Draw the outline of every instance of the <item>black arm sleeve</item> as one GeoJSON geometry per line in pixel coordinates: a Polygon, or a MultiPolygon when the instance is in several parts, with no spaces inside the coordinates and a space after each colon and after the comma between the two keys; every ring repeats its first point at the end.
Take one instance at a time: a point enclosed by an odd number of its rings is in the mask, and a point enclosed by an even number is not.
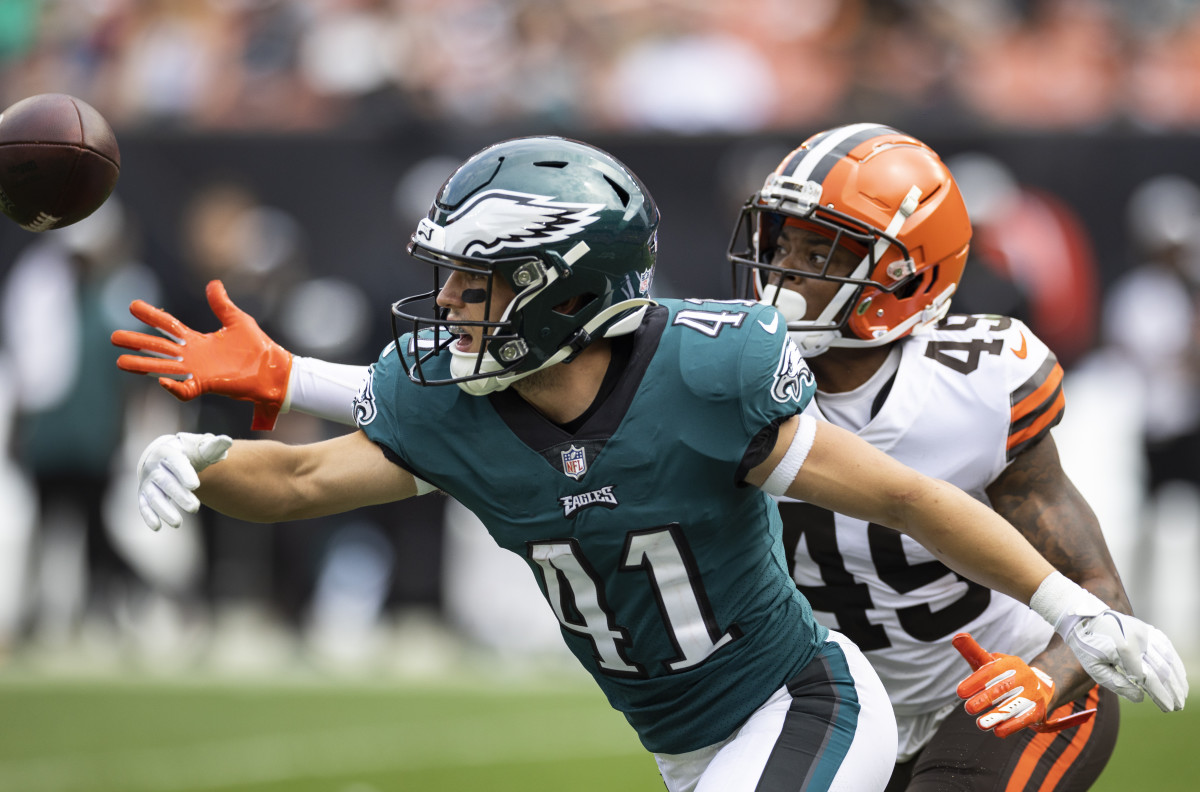
{"type": "Polygon", "coordinates": [[[762,429],[752,438],[738,467],[735,476],[735,483],[739,486],[745,486],[744,479],[748,472],[768,458],[777,441],[780,425],[793,416],[789,416],[776,419],[762,429]]]}
{"type": "Polygon", "coordinates": [[[385,458],[410,473],[417,478],[423,478],[411,465],[392,449],[383,443],[376,441],[376,445],[381,449],[385,458]]]}

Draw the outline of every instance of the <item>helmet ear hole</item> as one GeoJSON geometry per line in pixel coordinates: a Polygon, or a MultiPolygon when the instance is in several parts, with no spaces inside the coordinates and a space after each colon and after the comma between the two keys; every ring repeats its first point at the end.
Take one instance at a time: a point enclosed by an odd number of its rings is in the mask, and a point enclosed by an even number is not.
{"type": "Polygon", "coordinates": [[[935,265],[929,272],[923,273],[921,277],[915,278],[903,286],[894,293],[895,298],[899,300],[903,300],[911,298],[919,292],[928,292],[937,278],[937,266],[935,265]]]}
{"type": "Polygon", "coordinates": [[[552,309],[555,313],[565,316],[574,316],[583,310],[598,298],[598,295],[587,293],[589,294],[577,295],[564,302],[559,304],[552,309]]]}

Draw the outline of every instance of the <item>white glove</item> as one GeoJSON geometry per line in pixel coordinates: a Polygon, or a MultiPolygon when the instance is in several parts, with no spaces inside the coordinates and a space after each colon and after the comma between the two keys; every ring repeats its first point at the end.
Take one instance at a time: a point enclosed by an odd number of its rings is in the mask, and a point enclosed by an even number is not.
{"type": "Polygon", "coordinates": [[[1138,619],[1109,609],[1105,603],[1056,571],[1044,580],[1030,602],[1032,608],[1055,627],[1092,678],[1101,685],[1134,702],[1141,702],[1146,694],[1163,712],[1183,709],[1189,685],[1183,664],[1171,642],[1161,631],[1138,619]]]}
{"type": "Polygon", "coordinates": [[[138,463],[138,503],[141,516],[150,528],[157,531],[165,523],[177,529],[182,523],[183,517],[180,510],[193,513],[199,510],[200,502],[192,491],[200,485],[198,473],[210,465],[225,458],[233,440],[225,435],[179,433],[157,437],[145,450],[138,463]]]}

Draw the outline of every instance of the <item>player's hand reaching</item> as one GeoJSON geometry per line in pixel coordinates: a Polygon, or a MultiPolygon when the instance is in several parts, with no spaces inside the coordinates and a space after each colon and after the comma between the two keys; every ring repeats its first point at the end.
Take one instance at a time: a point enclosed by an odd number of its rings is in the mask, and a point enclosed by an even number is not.
{"type": "Polygon", "coordinates": [[[1057,571],[1044,579],[1029,605],[1055,627],[1086,671],[1095,681],[1131,701],[1140,702],[1147,694],[1163,712],[1182,710],[1188,693],[1188,682],[1182,661],[1168,637],[1158,629],[1132,616],[1112,610],[1101,600],[1057,571]]]}
{"type": "Polygon", "coordinates": [[[138,319],[162,332],[167,337],[123,330],[114,331],[111,338],[113,345],[143,353],[139,355],[124,354],[118,357],[117,367],[130,372],[159,375],[159,383],[179,399],[186,401],[205,393],[214,393],[255,403],[252,429],[272,429],[286,399],[293,356],[267,335],[252,317],[234,305],[219,279],[207,284],[206,293],[210,307],[222,324],[221,329],[211,333],[200,333],[188,327],[169,313],[138,299],[131,304],[130,311],[138,319]]]}
{"type": "Polygon", "coordinates": [[[1030,728],[1039,732],[1054,732],[1087,722],[1097,710],[1091,709],[1058,717],[1048,717],[1048,708],[1054,693],[1054,681],[1038,668],[1029,666],[1019,657],[986,651],[967,633],[961,633],[952,638],[952,642],[974,672],[957,685],[957,694],[965,700],[965,710],[972,715],[979,715],[976,722],[980,730],[990,730],[999,737],[1004,738],[1024,728],[1030,728]]]}
{"type": "Polygon", "coordinates": [[[157,531],[165,523],[177,529],[183,522],[182,512],[196,513],[201,503],[193,492],[199,485],[198,473],[210,465],[224,459],[233,440],[225,435],[178,433],[158,437],[145,449],[138,463],[138,499],[140,515],[150,528],[157,531]]]}

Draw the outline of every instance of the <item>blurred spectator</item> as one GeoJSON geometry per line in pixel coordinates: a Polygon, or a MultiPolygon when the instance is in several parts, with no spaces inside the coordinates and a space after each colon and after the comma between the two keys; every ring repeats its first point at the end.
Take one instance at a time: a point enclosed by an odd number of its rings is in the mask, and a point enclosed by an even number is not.
{"type": "Polygon", "coordinates": [[[413,114],[412,102],[400,89],[408,71],[415,43],[416,25],[405,24],[400,16],[392,13],[386,0],[345,0],[310,4],[308,17],[297,31],[297,77],[321,102],[326,125],[333,118],[344,124],[352,120],[383,124],[413,114]]]}
{"type": "Polygon", "coordinates": [[[1131,397],[1138,397],[1146,474],[1143,530],[1135,545],[1133,582],[1144,603],[1150,584],[1157,513],[1167,486],[1181,484],[1200,495],[1200,383],[1200,187],[1182,176],[1171,174],[1150,178],[1136,189],[1127,205],[1127,225],[1134,247],[1135,265],[1114,283],[1106,300],[1104,316],[1105,338],[1109,346],[1119,351],[1131,375],[1131,397]]]}
{"type": "Polygon", "coordinates": [[[638,40],[631,41],[615,60],[607,91],[611,118],[622,128],[689,134],[750,131],[764,127],[771,119],[778,90],[775,77],[762,52],[719,26],[721,4],[700,0],[682,0],[676,3],[652,4],[659,12],[656,29],[638,40]]]}
{"type": "Polygon", "coordinates": [[[1194,129],[1200,126],[1200,14],[1195,3],[1180,3],[1175,5],[1173,14],[1164,14],[1160,25],[1145,28],[1132,36],[1132,55],[1127,77],[1128,117],[1136,124],[1152,130],[1194,129]]]}
{"type": "Polygon", "coordinates": [[[941,3],[876,2],[868,2],[868,10],[860,25],[854,49],[855,69],[845,111],[852,117],[889,119],[891,124],[900,128],[909,128],[909,119],[926,124],[946,121],[956,113],[951,74],[954,53],[953,38],[946,34],[954,31],[952,9],[944,9],[941,3]]]}
{"type": "Polygon", "coordinates": [[[236,76],[230,72],[238,61],[234,32],[226,26],[232,21],[228,15],[220,13],[218,3],[180,3],[169,0],[150,0],[128,11],[115,38],[121,43],[110,52],[111,104],[104,111],[113,123],[127,123],[135,118],[139,123],[188,125],[192,121],[202,121],[206,114],[220,114],[225,101],[236,94],[236,76]]]}
{"type": "MultiPolygon", "coordinates": [[[[304,638],[313,659],[333,669],[355,668],[374,658],[379,629],[395,607],[439,610],[441,505],[437,498],[360,510],[355,514],[249,529],[241,522],[207,509],[199,515],[207,562],[202,587],[213,621],[212,661],[224,666],[260,666],[294,650],[293,638],[304,638]]],[[[184,208],[182,242],[187,269],[169,309],[189,326],[202,331],[216,329],[217,320],[201,296],[209,279],[222,279],[233,301],[252,314],[263,328],[294,354],[355,363],[373,360],[380,350],[368,347],[374,310],[360,286],[336,276],[309,278],[306,232],[286,210],[265,205],[252,188],[237,180],[218,179],[199,188],[184,208]]],[[[223,399],[200,398],[185,405],[192,421],[236,437],[250,434],[251,405],[223,399]]],[[[309,442],[344,433],[346,429],[294,411],[281,416],[271,438],[291,442],[309,442]]],[[[447,172],[434,177],[440,185],[447,172]]]]}
{"type": "MultiPolygon", "coordinates": [[[[233,300],[251,312],[268,332],[277,333],[285,295],[305,276],[304,235],[298,223],[287,212],[264,204],[253,189],[239,180],[219,177],[196,188],[182,210],[180,246],[186,269],[171,281],[165,307],[191,327],[202,331],[217,330],[218,323],[204,298],[204,287],[211,279],[221,279],[233,300]]],[[[238,666],[271,662],[273,652],[290,652],[286,639],[278,635],[279,620],[295,613],[291,593],[301,586],[288,577],[296,572],[296,565],[273,563],[281,555],[305,555],[288,551],[287,544],[306,539],[305,533],[289,533],[281,527],[247,529],[246,524],[210,510],[198,516],[204,564],[197,592],[213,625],[212,659],[218,664],[238,666]],[[273,649],[263,648],[269,638],[273,649]]],[[[250,433],[252,409],[246,402],[199,398],[184,405],[184,429],[198,425],[213,427],[212,431],[242,438],[250,433]]],[[[293,424],[293,431],[304,432],[307,427],[293,424]]]]}
{"type": "Polygon", "coordinates": [[[1003,298],[1015,316],[1024,320],[1054,351],[1062,365],[1069,367],[1091,348],[1095,336],[1099,303],[1098,273],[1092,245],[1080,218],[1063,200],[1050,193],[1019,183],[1009,168],[993,156],[971,152],[950,158],[947,163],[960,185],[974,228],[971,246],[974,265],[954,303],[955,311],[1000,312],[1003,298]],[[985,268],[1016,286],[1025,309],[1001,292],[976,291],[989,282],[981,277],[974,285],[970,281],[985,268]]]}
{"type": "Polygon", "coordinates": [[[28,556],[31,541],[35,532],[36,510],[35,493],[28,474],[13,457],[11,437],[16,427],[17,411],[16,407],[17,385],[11,363],[0,348],[0,502],[5,506],[0,511],[0,666],[5,662],[21,635],[28,578],[28,556]]]}
{"type": "Polygon", "coordinates": [[[16,438],[17,458],[32,478],[37,490],[38,527],[33,540],[31,600],[27,615],[38,636],[55,643],[72,639],[84,621],[115,627],[118,614],[141,585],[137,575],[113,539],[118,529],[105,519],[105,501],[126,429],[126,399],[137,383],[115,370],[108,338],[113,330],[133,323],[126,310],[132,298],[157,294],[156,278],[137,259],[137,231],[115,195],[92,215],[72,226],[41,235],[20,254],[6,278],[1,309],[5,354],[14,364],[18,418],[16,438]]]}
{"type": "Polygon", "coordinates": [[[970,41],[964,43],[964,60],[957,74],[960,99],[983,119],[996,126],[1050,129],[1083,129],[1111,122],[1120,111],[1122,70],[1125,66],[1123,40],[1111,6],[1106,0],[1040,0],[1027,4],[1027,13],[1021,17],[1004,16],[1006,24],[976,28],[970,41]]]}

